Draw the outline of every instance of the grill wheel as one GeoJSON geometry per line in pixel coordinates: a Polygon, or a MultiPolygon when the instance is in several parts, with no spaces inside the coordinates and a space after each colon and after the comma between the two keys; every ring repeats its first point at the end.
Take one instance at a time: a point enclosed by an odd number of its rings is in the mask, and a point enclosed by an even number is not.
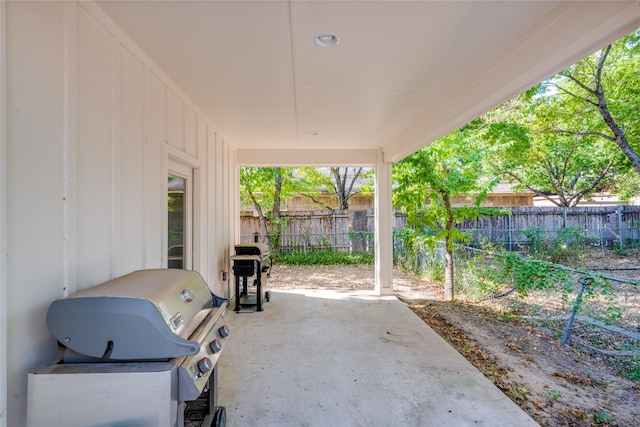
{"type": "Polygon", "coordinates": [[[226,411],[225,407],[221,406],[216,407],[214,422],[213,426],[216,427],[225,427],[226,425],[226,411]]]}

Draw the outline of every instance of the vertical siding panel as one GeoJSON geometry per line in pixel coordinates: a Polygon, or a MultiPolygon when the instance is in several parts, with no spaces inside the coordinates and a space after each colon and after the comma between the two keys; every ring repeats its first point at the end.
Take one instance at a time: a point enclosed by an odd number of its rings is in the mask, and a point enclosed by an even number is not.
{"type": "MultiPolygon", "coordinates": [[[[213,241],[211,246],[213,259],[210,261],[216,265],[216,276],[222,272],[229,272],[230,268],[227,264],[225,253],[226,242],[223,235],[223,218],[224,206],[222,199],[224,191],[223,186],[223,169],[222,164],[223,154],[222,143],[218,140],[218,136],[213,129],[208,128],[208,140],[209,148],[212,153],[209,159],[210,163],[212,181],[209,182],[213,190],[210,194],[213,200],[211,205],[212,209],[209,214],[214,226],[211,237],[213,241]]],[[[221,296],[230,297],[229,290],[227,286],[230,282],[230,278],[227,273],[227,283],[221,283],[220,288],[214,286],[214,290],[219,292],[221,296]]]]}
{"type": "Polygon", "coordinates": [[[77,169],[77,136],[78,126],[77,122],[78,112],[77,80],[78,56],[78,5],[74,2],[65,2],[65,46],[64,51],[65,73],[65,106],[63,160],[63,223],[62,247],[63,265],[63,293],[65,297],[77,290],[77,284],[76,273],[77,269],[76,230],[77,217],[76,194],[77,181],[76,177],[77,169]]]}
{"type": "Polygon", "coordinates": [[[198,156],[198,152],[197,127],[198,126],[195,112],[190,107],[185,107],[185,113],[184,117],[185,123],[185,153],[189,155],[194,158],[201,160],[198,156]]]}
{"type": "Polygon", "coordinates": [[[233,250],[236,239],[236,227],[237,222],[234,220],[239,212],[230,204],[235,202],[239,194],[235,178],[231,175],[235,173],[236,169],[233,165],[234,154],[228,145],[221,141],[222,147],[221,169],[223,174],[222,179],[222,193],[219,195],[222,205],[220,209],[221,213],[222,235],[220,241],[224,248],[220,253],[227,264],[230,255],[233,250]]]}
{"type": "Polygon", "coordinates": [[[122,109],[121,94],[121,71],[120,67],[121,59],[121,47],[119,42],[115,37],[111,37],[111,130],[111,239],[110,274],[113,278],[119,270],[120,258],[118,253],[120,233],[121,217],[120,213],[122,209],[120,197],[121,175],[121,161],[120,163],[121,149],[120,145],[121,137],[121,113],[122,109]]]}
{"type": "Polygon", "coordinates": [[[121,275],[142,267],[144,263],[143,236],[143,181],[143,151],[144,147],[143,132],[143,95],[142,84],[143,68],[139,61],[127,50],[123,48],[120,51],[120,99],[121,103],[120,114],[120,154],[119,158],[120,168],[119,193],[120,218],[119,249],[117,255],[119,259],[119,267],[115,275],[121,275]]]}
{"type": "Polygon", "coordinates": [[[5,200],[7,226],[1,238],[6,245],[7,256],[6,282],[1,284],[7,298],[2,301],[7,311],[1,313],[3,333],[6,333],[6,348],[4,341],[0,347],[3,352],[0,359],[6,366],[0,368],[0,373],[9,411],[2,407],[2,420],[8,426],[21,426],[25,424],[27,396],[26,369],[55,359],[56,345],[46,327],[45,320],[46,310],[50,301],[63,295],[63,225],[64,103],[64,4],[57,2],[6,2],[1,7],[6,7],[6,99],[7,119],[6,136],[6,159],[3,163],[7,186],[2,195],[5,200]]]}
{"type": "MultiPolygon", "coordinates": [[[[7,299],[8,295],[7,252],[7,235],[8,231],[7,214],[7,137],[6,126],[7,122],[6,71],[6,2],[0,2],[0,378],[7,378],[7,338],[8,308],[7,299]]],[[[0,413],[2,417],[6,417],[7,405],[8,383],[5,379],[0,389],[0,413]]],[[[7,427],[6,418],[0,421],[0,426],[7,427]]]]}
{"type": "Polygon", "coordinates": [[[169,123],[170,131],[170,137],[169,142],[171,146],[185,153],[185,107],[184,103],[172,90],[170,93],[170,103],[169,101],[170,113],[169,123]]]}
{"type": "Polygon", "coordinates": [[[210,141],[212,145],[209,145],[209,137],[213,133],[209,131],[207,124],[198,117],[198,150],[203,162],[205,174],[205,201],[206,207],[203,219],[204,233],[203,249],[206,249],[206,264],[202,271],[207,271],[207,282],[212,290],[216,290],[216,285],[218,274],[215,240],[214,236],[215,230],[215,198],[214,169],[215,149],[214,140],[210,141]]]}
{"type": "Polygon", "coordinates": [[[79,12],[78,39],[78,115],[77,188],[78,192],[77,205],[78,213],[77,217],[78,285],[79,289],[95,284],[110,276],[112,251],[111,245],[112,205],[111,194],[112,172],[111,168],[112,148],[111,142],[112,124],[111,36],[81,8],[79,12]]]}
{"type": "Polygon", "coordinates": [[[162,142],[168,141],[167,130],[167,89],[165,83],[151,71],[148,76],[149,80],[149,97],[148,112],[149,116],[148,137],[148,142],[152,144],[157,145],[162,142]]]}
{"type": "Polygon", "coordinates": [[[167,119],[168,115],[167,90],[166,85],[153,73],[148,73],[148,83],[149,91],[147,107],[148,124],[146,132],[148,139],[145,146],[145,164],[148,166],[145,171],[146,180],[145,184],[146,228],[147,268],[161,268],[164,257],[164,250],[163,243],[166,232],[164,228],[164,219],[166,215],[166,175],[164,153],[164,144],[167,140],[167,119]]]}
{"type": "Polygon", "coordinates": [[[207,148],[207,126],[200,116],[196,116],[196,138],[195,155],[199,155],[200,165],[201,193],[200,210],[199,214],[200,222],[200,267],[201,273],[208,284],[212,287],[215,276],[211,276],[212,262],[212,254],[209,243],[211,239],[212,221],[209,213],[211,212],[209,202],[213,189],[211,185],[210,175],[209,154],[207,148]]]}
{"type": "MultiPolygon", "coordinates": [[[[201,116],[197,116],[197,121],[196,126],[197,130],[196,135],[196,146],[195,151],[192,155],[200,160],[204,164],[208,164],[212,169],[214,164],[209,164],[210,152],[215,150],[213,144],[215,143],[215,133],[211,132],[214,137],[213,141],[209,141],[209,137],[210,133],[206,121],[201,116]]],[[[208,181],[206,185],[211,185],[208,181]]]]}

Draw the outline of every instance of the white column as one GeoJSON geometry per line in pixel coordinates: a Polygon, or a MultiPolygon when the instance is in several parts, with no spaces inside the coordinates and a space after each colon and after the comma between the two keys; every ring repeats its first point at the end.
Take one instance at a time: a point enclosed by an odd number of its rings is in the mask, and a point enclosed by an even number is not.
{"type": "Polygon", "coordinates": [[[384,161],[382,151],[379,151],[375,174],[375,292],[379,295],[393,295],[393,248],[392,225],[392,164],[384,161]]]}

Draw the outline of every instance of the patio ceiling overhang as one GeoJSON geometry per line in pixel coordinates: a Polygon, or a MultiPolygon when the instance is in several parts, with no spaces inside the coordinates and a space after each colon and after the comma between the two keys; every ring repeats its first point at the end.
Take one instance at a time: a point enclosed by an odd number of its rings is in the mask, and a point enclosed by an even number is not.
{"type": "Polygon", "coordinates": [[[396,162],[619,37],[639,27],[640,4],[636,1],[319,1],[297,0],[231,1],[110,1],[97,1],[109,17],[183,90],[215,125],[225,141],[237,149],[238,165],[298,164],[374,164],[378,161],[396,162]],[[340,38],[336,46],[324,48],[314,45],[314,36],[328,32],[340,38]]]}

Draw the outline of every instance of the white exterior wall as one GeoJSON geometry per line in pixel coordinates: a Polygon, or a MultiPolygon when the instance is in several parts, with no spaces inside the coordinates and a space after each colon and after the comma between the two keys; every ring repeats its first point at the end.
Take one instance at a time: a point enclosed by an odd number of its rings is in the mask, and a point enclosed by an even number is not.
{"type": "Polygon", "coordinates": [[[56,343],[47,330],[44,314],[53,300],[139,268],[166,267],[166,199],[167,169],[170,158],[189,165],[195,169],[194,240],[194,265],[217,295],[229,296],[228,282],[221,282],[221,271],[228,271],[228,255],[237,227],[233,208],[237,178],[231,176],[235,153],[187,97],[91,3],[59,2],[0,2],[0,144],[0,249],[2,253],[0,264],[0,426],[20,427],[26,424],[27,371],[57,359],[56,343]]]}
{"type": "Polygon", "coordinates": [[[7,155],[6,148],[6,76],[5,67],[6,39],[4,35],[6,26],[6,10],[4,2],[0,2],[0,381],[2,385],[0,389],[0,426],[6,427],[7,411],[7,319],[6,315],[8,306],[7,301],[8,292],[7,273],[7,245],[6,198],[6,178],[7,166],[6,159],[7,155]]]}

